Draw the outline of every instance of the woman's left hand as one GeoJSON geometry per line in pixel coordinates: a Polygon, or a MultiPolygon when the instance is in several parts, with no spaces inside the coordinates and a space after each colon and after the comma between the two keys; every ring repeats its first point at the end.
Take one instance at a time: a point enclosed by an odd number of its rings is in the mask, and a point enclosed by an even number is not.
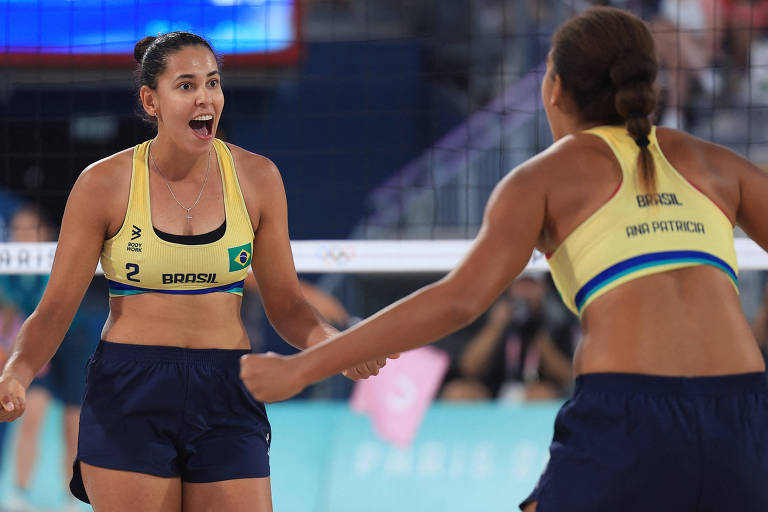
{"type": "Polygon", "coordinates": [[[386,365],[387,359],[394,359],[399,357],[399,354],[394,354],[387,357],[383,357],[368,361],[351,368],[346,369],[341,374],[352,380],[360,380],[369,378],[369,377],[378,375],[380,369],[386,365]]]}

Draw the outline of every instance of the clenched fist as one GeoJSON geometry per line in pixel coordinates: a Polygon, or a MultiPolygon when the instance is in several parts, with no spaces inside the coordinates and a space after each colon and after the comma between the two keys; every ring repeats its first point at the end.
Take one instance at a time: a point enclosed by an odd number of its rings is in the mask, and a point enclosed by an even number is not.
{"type": "Polygon", "coordinates": [[[9,422],[13,421],[22,415],[25,409],[25,401],[26,391],[23,385],[13,376],[4,374],[0,379],[0,422],[9,422]]]}
{"type": "Polygon", "coordinates": [[[310,383],[303,382],[299,376],[297,360],[292,356],[281,356],[271,352],[263,354],[246,354],[240,358],[240,377],[255,399],[264,402],[275,402],[285,400],[297,394],[310,383]]]}

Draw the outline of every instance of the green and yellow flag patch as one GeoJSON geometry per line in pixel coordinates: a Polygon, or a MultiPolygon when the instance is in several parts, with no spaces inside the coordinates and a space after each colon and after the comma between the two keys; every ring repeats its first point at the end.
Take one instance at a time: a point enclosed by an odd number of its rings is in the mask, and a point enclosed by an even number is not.
{"type": "Polygon", "coordinates": [[[250,241],[249,243],[233,248],[228,248],[229,264],[229,271],[234,271],[241,270],[247,267],[251,262],[252,251],[250,241]]]}

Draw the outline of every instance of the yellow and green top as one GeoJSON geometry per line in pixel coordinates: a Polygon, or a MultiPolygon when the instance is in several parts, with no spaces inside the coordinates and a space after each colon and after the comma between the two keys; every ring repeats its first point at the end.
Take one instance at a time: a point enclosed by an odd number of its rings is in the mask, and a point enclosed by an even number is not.
{"type": "Polygon", "coordinates": [[[602,126],[585,131],[600,137],[611,148],[621,167],[622,181],[610,199],[573,231],[548,258],[553,279],[566,305],[579,316],[592,301],[624,283],[643,276],[694,265],[712,265],[726,273],[737,287],[737,263],[733,240],[733,226],[720,207],[681,175],[666,159],[659,146],[654,126],[649,136],[650,146],[656,173],[656,192],[648,194],[642,190],[637,163],[640,149],[623,126],[602,126]]]}
{"type": "Polygon", "coordinates": [[[116,235],[104,242],[100,258],[102,268],[108,281],[110,297],[152,292],[178,294],[198,294],[216,292],[228,292],[242,295],[243,283],[251,262],[254,233],[241,191],[231,152],[222,141],[214,138],[213,143],[221,175],[225,212],[225,221],[219,237],[206,243],[189,244],[179,243],[161,238],[153,227],[150,205],[148,153],[150,140],[134,147],[129,201],[123,225],[116,235]]]}

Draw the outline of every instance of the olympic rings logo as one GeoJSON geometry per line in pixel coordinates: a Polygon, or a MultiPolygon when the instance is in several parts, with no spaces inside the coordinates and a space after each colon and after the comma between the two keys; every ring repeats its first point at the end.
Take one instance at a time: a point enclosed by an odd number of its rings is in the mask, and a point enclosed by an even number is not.
{"type": "Polygon", "coordinates": [[[341,265],[348,263],[353,260],[356,256],[354,248],[341,246],[336,245],[336,246],[321,247],[317,254],[318,259],[322,261],[324,264],[341,265]]]}

